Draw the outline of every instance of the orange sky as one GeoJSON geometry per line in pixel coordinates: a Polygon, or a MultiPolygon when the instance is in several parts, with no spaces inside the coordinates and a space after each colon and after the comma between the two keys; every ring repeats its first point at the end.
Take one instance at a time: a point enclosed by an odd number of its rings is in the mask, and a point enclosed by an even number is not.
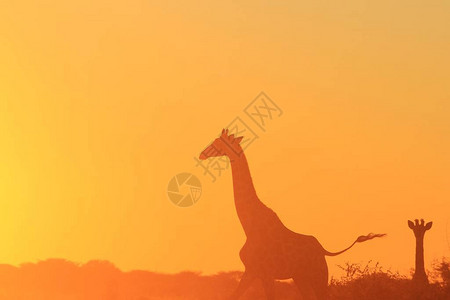
{"type": "Polygon", "coordinates": [[[332,274],[337,274],[335,264],[372,260],[405,273],[413,264],[413,235],[405,223],[408,218],[422,217],[435,222],[425,241],[426,263],[450,253],[450,86],[450,5],[448,1],[345,1],[340,3],[285,1],[210,2],[193,0],[182,4],[171,1],[6,1],[0,3],[0,234],[1,238],[0,262],[13,264],[55,257],[82,262],[92,259],[108,259],[122,269],[145,269],[167,272],[186,270],[210,272],[243,268],[237,254],[245,239],[233,206],[231,172],[225,173],[215,184],[202,177],[203,195],[195,206],[181,210],[167,199],[166,186],[173,174],[194,170],[194,156],[235,117],[243,115],[243,108],[261,91],[265,91],[284,111],[246,152],[259,197],[294,231],[315,235],[330,252],[346,247],[356,236],[373,231],[389,233],[388,238],[365,243],[340,256],[328,259],[332,274]]]}

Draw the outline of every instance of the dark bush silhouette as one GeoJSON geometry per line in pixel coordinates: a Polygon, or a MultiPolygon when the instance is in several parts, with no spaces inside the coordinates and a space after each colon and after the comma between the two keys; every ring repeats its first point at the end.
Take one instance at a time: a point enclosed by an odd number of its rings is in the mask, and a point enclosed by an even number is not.
{"type": "MultiPolygon", "coordinates": [[[[107,261],[91,261],[85,264],[78,264],[62,259],[51,259],[35,263],[27,263],[17,267],[6,265],[0,265],[0,300],[28,299],[37,300],[120,300],[193,299],[205,300],[224,299],[233,292],[242,276],[242,272],[223,272],[213,275],[206,276],[196,272],[184,272],[176,274],[164,274],[138,270],[127,272],[123,272],[107,261]]],[[[401,275],[382,268],[379,264],[369,263],[365,266],[349,263],[341,267],[345,272],[344,276],[338,279],[332,278],[329,288],[330,299],[368,299],[398,300],[405,299],[421,299],[450,300],[450,264],[448,260],[435,261],[429,273],[430,283],[424,290],[416,290],[410,276],[401,275]]],[[[276,282],[277,299],[299,299],[299,292],[291,281],[276,282]]],[[[265,299],[264,291],[259,281],[244,294],[243,299],[265,299]]]]}
{"type": "Polygon", "coordinates": [[[449,265],[444,258],[441,262],[434,263],[433,268],[430,274],[434,281],[426,286],[420,285],[418,288],[417,283],[406,276],[390,270],[385,270],[378,264],[367,263],[364,267],[358,264],[352,264],[348,263],[344,266],[338,266],[347,274],[338,280],[332,279],[329,289],[330,299],[365,299],[369,300],[382,299],[396,299],[439,300],[450,299],[450,294],[448,288],[448,278],[446,285],[445,277],[449,270],[449,265]]]}

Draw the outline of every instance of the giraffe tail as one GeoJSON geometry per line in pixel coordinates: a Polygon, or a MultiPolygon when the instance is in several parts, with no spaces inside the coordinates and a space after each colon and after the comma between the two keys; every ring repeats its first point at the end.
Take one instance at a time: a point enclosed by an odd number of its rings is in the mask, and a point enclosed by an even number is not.
{"type": "Polygon", "coordinates": [[[348,250],[353,247],[356,243],[359,243],[367,241],[373,239],[373,238],[382,237],[386,236],[386,234],[378,234],[370,233],[367,235],[359,236],[351,245],[343,250],[336,252],[330,252],[324,249],[325,255],[328,256],[335,256],[340,254],[348,250]]]}

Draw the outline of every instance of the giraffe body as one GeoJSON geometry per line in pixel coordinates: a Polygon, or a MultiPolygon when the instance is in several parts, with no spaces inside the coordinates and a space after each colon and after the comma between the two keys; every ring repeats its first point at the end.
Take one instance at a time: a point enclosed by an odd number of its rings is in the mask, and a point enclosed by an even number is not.
{"type": "Polygon", "coordinates": [[[234,198],[237,214],[246,235],[247,239],[239,254],[245,267],[245,271],[237,289],[231,299],[238,299],[257,277],[262,281],[268,300],[274,299],[274,279],[288,279],[292,278],[299,289],[303,299],[326,299],[327,295],[328,271],[325,256],[333,256],[341,253],[349,249],[356,243],[383,236],[385,234],[370,234],[366,236],[361,236],[349,247],[339,252],[333,253],[326,251],[314,236],[300,234],[292,231],[285,226],[274,212],[260,201],[254,188],[247,161],[240,144],[242,137],[236,138],[232,135],[228,136],[228,130],[223,130],[221,136],[217,139],[200,154],[200,159],[207,159],[211,157],[228,156],[231,162],[234,198]]]}
{"type": "Polygon", "coordinates": [[[322,252],[322,248],[318,241],[312,236],[308,236],[295,233],[287,229],[275,233],[270,231],[266,237],[248,237],[240,252],[240,257],[246,268],[253,271],[258,274],[265,274],[274,279],[288,279],[301,274],[297,274],[300,270],[313,269],[316,265],[315,261],[319,261],[326,256],[322,252]],[[270,234],[272,234],[277,238],[272,238],[270,234]]]}

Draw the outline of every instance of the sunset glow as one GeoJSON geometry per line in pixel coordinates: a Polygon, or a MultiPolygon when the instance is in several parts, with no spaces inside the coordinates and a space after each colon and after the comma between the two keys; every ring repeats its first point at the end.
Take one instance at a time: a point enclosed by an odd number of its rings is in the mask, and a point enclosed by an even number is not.
{"type": "Polygon", "coordinates": [[[214,183],[197,167],[194,159],[235,117],[242,117],[259,137],[245,150],[258,197],[293,231],[316,236],[329,252],[347,248],[357,236],[371,232],[387,233],[387,237],[358,245],[341,256],[327,258],[331,276],[340,274],[337,265],[349,261],[357,262],[378,261],[384,266],[408,275],[414,264],[414,237],[407,225],[407,219],[424,218],[434,223],[425,240],[425,265],[450,254],[450,2],[393,1],[298,2],[248,1],[244,4],[232,1],[41,1],[5,1],[0,4],[0,211],[0,263],[16,265],[54,257],[83,263],[93,259],[109,260],[122,270],[142,269],[168,273],[190,270],[210,274],[223,271],[244,269],[237,253],[246,239],[234,209],[231,170],[226,170],[214,183]],[[201,179],[202,197],[191,207],[177,207],[167,197],[167,186],[173,175],[189,171],[201,179]],[[264,132],[247,118],[243,110],[263,90],[283,111],[282,115],[268,123],[264,132]]]}

